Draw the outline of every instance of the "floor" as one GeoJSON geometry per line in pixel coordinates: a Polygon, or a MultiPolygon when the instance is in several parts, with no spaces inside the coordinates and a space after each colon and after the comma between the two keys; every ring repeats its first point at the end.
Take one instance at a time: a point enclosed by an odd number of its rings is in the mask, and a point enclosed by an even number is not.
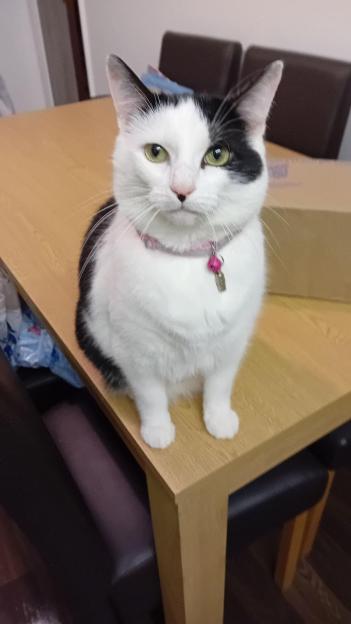
{"type": "Polygon", "coordinates": [[[71,619],[64,606],[63,600],[58,591],[54,586],[37,554],[32,548],[25,538],[0,507],[0,624],[72,624],[71,619]]]}
{"type": "MultiPolygon", "coordinates": [[[[225,624],[351,624],[351,472],[340,471],[337,475],[315,547],[310,558],[300,566],[294,585],[283,597],[272,582],[275,546],[279,535],[273,534],[258,542],[240,555],[228,570],[226,595],[225,624]]],[[[0,624],[72,624],[61,598],[49,579],[44,567],[18,530],[0,508],[0,624]]]]}

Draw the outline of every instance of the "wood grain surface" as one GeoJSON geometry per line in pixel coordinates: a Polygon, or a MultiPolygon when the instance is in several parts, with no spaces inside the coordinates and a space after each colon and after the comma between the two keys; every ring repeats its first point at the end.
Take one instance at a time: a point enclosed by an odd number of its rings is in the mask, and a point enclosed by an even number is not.
{"type": "MultiPolygon", "coordinates": [[[[77,293],[77,265],[81,240],[90,218],[98,206],[111,192],[111,156],[116,128],[115,118],[110,99],[106,98],[13,117],[0,120],[0,204],[1,208],[0,255],[23,295],[53,332],[68,355],[105,409],[109,417],[144,468],[153,472],[171,494],[178,498],[204,480],[211,480],[211,488],[223,481],[229,493],[256,477],[350,417],[351,409],[351,305],[283,297],[267,298],[252,344],[241,368],[233,396],[233,403],[241,418],[240,432],[232,441],[217,441],[203,427],[200,399],[179,401],[171,410],[177,429],[176,443],[168,449],[160,451],[148,448],[140,439],[138,418],[132,400],[106,392],[98,373],[76,345],[73,322],[77,293]]],[[[268,152],[276,157],[287,155],[286,149],[268,145],[268,152]]]]}

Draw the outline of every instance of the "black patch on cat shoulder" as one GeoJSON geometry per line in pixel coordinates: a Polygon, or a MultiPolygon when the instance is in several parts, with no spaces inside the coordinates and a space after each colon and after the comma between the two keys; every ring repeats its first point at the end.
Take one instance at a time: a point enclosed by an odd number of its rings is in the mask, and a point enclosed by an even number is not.
{"type": "Polygon", "coordinates": [[[122,371],[114,362],[111,358],[105,356],[96,342],[93,335],[90,332],[85,321],[85,315],[88,311],[88,297],[91,287],[92,274],[95,263],[95,255],[94,251],[105,233],[117,209],[117,204],[114,198],[110,197],[98,210],[91,222],[84,237],[82,249],[79,264],[79,298],[76,310],[75,328],[77,340],[79,345],[84,352],[102,374],[106,383],[111,387],[115,389],[121,389],[126,387],[126,381],[122,371]]]}

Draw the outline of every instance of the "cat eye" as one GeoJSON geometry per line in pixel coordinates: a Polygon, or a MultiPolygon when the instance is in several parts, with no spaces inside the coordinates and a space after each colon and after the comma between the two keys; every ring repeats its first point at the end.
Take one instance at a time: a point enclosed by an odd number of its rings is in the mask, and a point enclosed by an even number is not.
{"type": "Polygon", "coordinates": [[[167,151],[160,145],[152,143],[154,144],[149,144],[145,145],[144,150],[145,155],[148,160],[155,163],[162,163],[167,160],[169,156],[167,151]]]}
{"type": "Polygon", "coordinates": [[[229,149],[223,145],[218,144],[211,147],[207,152],[204,157],[204,163],[211,166],[225,166],[229,162],[231,155],[229,149]]]}

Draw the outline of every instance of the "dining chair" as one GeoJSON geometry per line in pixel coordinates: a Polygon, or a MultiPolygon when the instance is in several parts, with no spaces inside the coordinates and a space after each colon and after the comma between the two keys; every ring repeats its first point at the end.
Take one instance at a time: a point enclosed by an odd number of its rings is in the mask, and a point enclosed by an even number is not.
{"type": "MultiPolygon", "coordinates": [[[[161,606],[161,596],[145,476],[110,424],[86,392],[80,391],[68,402],[60,402],[40,416],[32,406],[21,384],[5,360],[0,357],[0,502],[37,548],[68,595],[77,622],[107,624],[146,624],[151,621],[151,614],[161,606]]],[[[307,513],[323,496],[327,481],[327,469],[308,451],[302,451],[231,495],[228,510],[228,559],[233,559],[238,551],[274,528],[284,525],[282,542],[278,558],[277,573],[278,584],[283,587],[292,582],[300,551],[307,513]]]]}
{"type": "Polygon", "coordinates": [[[18,367],[16,371],[19,378],[26,389],[32,403],[40,413],[47,411],[52,406],[60,401],[63,397],[68,401],[80,392],[63,379],[52,373],[50,369],[43,367],[36,368],[26,367],[18,367]]]}
{"type": "Polygon", "coordinates": [[[270,141],[313,157],[333,159],[337,158],[351,106],[351,63],[338,60],[278,49],[252,46],[245,52],[241,74],[241,79],[259,70],[269,63],[277,59],[284,60],[284,71],[267,126],[266,138],[270,141]]]}
{"type": "Polygon", "coordinates": [[[73,618],[73,624],[116,624],[114,612],[109,602],[107,595],[114,564],[95,527],[80,495],[44,425],[40,414],[33,406],[22,384],[12,370],[0,349],[0,505],[26,536],[44,561],[51,576],[63,594],[73,618]]]}
{"type": "Polygon", "coordinates": [[[329,497],[335,476],[337,470],[344,468],[351,469],[351,420],[343,425],[337,428],[310,446],[309,449],[328,470],[328,482],[323,496],[317,504],[311,508],[308,512],[300,554],[300,558],[307,557],[312,551],[329,497]]]}
{"type": "Polygon", "coordinates": [[[242,53],[241,43],[204,36],[173,32],[165,32],[162,41],[159,66],[160,71],[169,78],[200,93],[205,92],[221,95],[225,95],[238,80],[242,53]]]}

